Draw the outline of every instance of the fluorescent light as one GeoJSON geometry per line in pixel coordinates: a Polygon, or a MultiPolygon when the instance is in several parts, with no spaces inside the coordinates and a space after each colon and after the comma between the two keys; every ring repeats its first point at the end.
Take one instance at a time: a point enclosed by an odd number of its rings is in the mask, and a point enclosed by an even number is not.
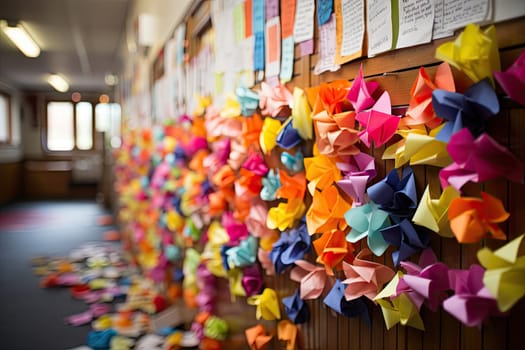
{"type": "Polygon", "coordinates": [[[40,53],[40,48],[30,36],[21,24],[19,22],[15,25],[10,25],[5,21],[1,21],[0,25],[3,31],[9,38],[25,56],[33,58],[38,57],[40,53]]]}
{"type": "Polygon", "coordinates": [[[52,74],[48,77],[47,81],[54,89],[60,92],[64,92],[68,91],[69,87],[69,85],[67,81],[61,76],[57,74],[52,74]]]}

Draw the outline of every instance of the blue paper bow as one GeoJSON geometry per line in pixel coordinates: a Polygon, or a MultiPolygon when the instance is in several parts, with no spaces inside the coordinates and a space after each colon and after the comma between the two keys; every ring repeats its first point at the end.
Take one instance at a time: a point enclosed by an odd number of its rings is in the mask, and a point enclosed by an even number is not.
{"type": "Polygon", "coordinates": [[[285,151],[281,153],[281,162],[289,171],[296,172],[302,171],[304,168],[304,158],[301,152],[297,151],[295,155],[292,154],[285,151]]]}
{"type": "Polygon", "coordinates": [[[346,300],[344,293],[346,286],[338,278],[329,293],[326,296],[323,301],[324,304],[331,308],[338,313],[344,316],[349,317],[361,317],[370,327],[370,318],[368,308],[362,297],[349,301],[346,300]]]}
{"type": "Polygon", "coordinates": [[[491,85],[490,80],[487,78],[473,85],[463,94],[448,91],[439,89],[434,90],[432,94],[432,104],[436,115],[447,120],[443,127],[436,136],[436,139],[444,142],[448,142],[454,133],[466,127],[477,137],[485,130],[487,120],[499,113],[500,108],[497,96],[491,85]]]}
{"type": "Polygon", "coordinates": [[[263,187],[261,190],[260,195],[261,199],[268,201],[272,201],[276,199],[276,194],[277,190],[281,187],[280,177],[279,172],[274,170],[275,169],[270,169],[266,176],[261,180],[263,187]]]}
{"type": "Polygon", "coordinates": [[[276,138],[276,143],[282,148],[286,149],[290,149],[294,147],[299,144],[302,140],[297,129],[293,128],[291,121],[291,116],[285,123],[278,134],[276,138]]]}
{"type": "Polygon", "coordinates": [[[411,167],[407,167],[403,170],[401,179],[400,180],[396,169],[392,169],[384,179],[368,188],[367,192],[370,198],[379,205],[379,208],[397,217],[411,217],[417,207],[417,195],[414,175],[411,167]]]}
{"type": "Polygon", "coordinates": [[[282,232],[280,237],[273,245],[270,254],[270,259],[272,260],[276,273],[281,273],[288,267],[294,264],[296,260],[303,259],[304,255],[310,251],[311,247],[311,239],[307,230],[306,224],[303,221],[298,227],[282,232]]]}
{"type": "Polygon", "coordinates": [[[243,87],[238,87],[235,92],[239,103],[241,107],[241,114],[246,117],[252,116],[258,108],[259,104],[259,95],[255,92],[247,88],[243,87]]]}
{"type": "Polygon", "coordinates": [[[256,238],[250,235],[245,239],[240,241],[239,245],[228,249],[225,252],[227,259],[227,264],[230,268],[237,267],[241,267],[248,266],[254,263],[256,259],[256,255],[258,246],[258,242],[256,238]]]}
{"type": "Polygon", "coordinates": [[[418,232],[409,220],[405,219],[399,223],[381,230],[384,239],[390,244],[399,247],[399,250],[392,253],[392,258],[395,266],[398,266],[399,262],[404,260],[428,247],[430,242],[429,234],[423,228],[418,226],[419,232],[418,232]]]}
{"type": "Polygon", "coordinates": [[[288,297],[283,298],[282,302],[285,307],[285,311],[288,317],[294,324],[298,324],[307,323],[310,318],[310,314],[308,306],[300,297],[299,288],[294,293],[294,294],[288,297]]]}

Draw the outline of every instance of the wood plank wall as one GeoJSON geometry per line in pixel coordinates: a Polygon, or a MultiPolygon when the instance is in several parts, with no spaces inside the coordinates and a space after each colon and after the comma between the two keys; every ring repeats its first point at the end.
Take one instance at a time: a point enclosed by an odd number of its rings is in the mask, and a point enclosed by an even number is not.
{"type": "MultiPolygon", "coordinates": [[[[370,327],[360,319],[347,318],[336,314],[322,304],[321,300],[307,301],[311,312],[311,321],[300,327],[301,342],[305,349],[430,349],[434,350],[465,349],[523,349],[522,334],[525,321],[525,299],[516,304],[506,318],[494,318],[480,329],[462,326],[458,321],[443,310],[435,313],[423,307],[421,312],[426,328],[425,332],[408,327],[397,326],[387,331],[379,307],[370,307],[372,321],[370,327]]],[[[421,65],[432,75],[440,62],[433,57],[437,46],[454,38],[445,38],[421,46],[389,52],[370,59],[362,59],[344,65],[339,71],[314,75],[313,70],[319,54],[294,59],[294,79],[287,85],[291,89],[295,86],[305,88],[338,79],[352,80],[356,75],[361,63],[367,80],[378,81],[381,91],[388,90],[394,107],[406,107],[410,97],[409,92],[421,65]]],[[[495,179],[483,184],[468,184],[464,195],[479,196],[479,191],[485,191],[501,199],[505,207],[511,214],[510,219],[502,226],[510,240],[525,232],[525,185],[495,179]]],[[[500,143],[506,146],[525,163],[525,108],[509,100],[499,91],[502,103],[502,112],[492,122],[487,132],[500,143]]],[[[454,240],[432,235],[431,245],[439,259],[452,268],[467,268],[477,261],[476,253],[484,244],[494,249],[506,243],[501,241],[489,240],[475,244],[460,245],[454,240]]],[[[507,68],[525,48],[525,17],[497,24],[497,34],[503,70],[507,68]]],[[[427,166],[414,166],[414,170],[419,197],[429,182],[434,190],[439,189],[438,168],[427,166]]],[[[288,279],[288,273],[284,275],[266,279],[267,285],[274,288],[281,298],[290,295],[298,285],[288,279]]],[[[393,160],[382,161],[381,156],[385,147],[372,151],[376,157],[377,181],[383,178],[394,166],[393,160]]],[[[459,91],[467,89],[469,83],[460,72],[454,71],[459,91]]],[[[392,267],[390,250],[376,260],[392,267]]],[[[284,348],[278,342],[274,341],[273,348],[284,348]]],[[[297,57],[300,52],[296,46],[297,57]]]]}

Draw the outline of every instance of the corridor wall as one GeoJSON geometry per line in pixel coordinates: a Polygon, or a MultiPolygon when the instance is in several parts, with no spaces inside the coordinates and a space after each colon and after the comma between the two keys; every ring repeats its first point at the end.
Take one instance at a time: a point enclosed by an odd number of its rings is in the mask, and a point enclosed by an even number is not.
{"type": "MultiPolygon", "coordinates": [[[[381,307],[368,299],[365,304],[370,316],[369,324],[361,317],[346,317],[324,304],[322,298],[305,301],[310,311],[309,321],[298,325],[297,347],[307,349],[515,349],[521,348],[521,326],[525,321],[525,303],[520,299],[503,317],[491,317],[478,327],[466,326],[441,307],[435,312],[423,306],[420,312],[425,331],[399,324],[387,329],[381,307]]],[[[353,81],[362,66],[365,82],[377,82],[379,87],[373,95],[376,100],[383,91],[389,91],[394,115],[404,115],[412,98],[411,89],[423,66],[431,77],[435,75],[441,61],[435,58],[436,49],[442,44],[456,39],[461,30],[451,37],[435,40],[430,43],[387,52],[372,58],[363,58],[346,63],[338,71],[314,74],[314,68],[319,58],[318,33],[315,29],[315,54],[300,56],[300,46],[296,45],[292,80],[285,85],[290,92],[296,87],[309,91],[314,87],[339,80],[353,81]]],[[[525,188],[522,173],[520,182],[497,179],[476,183],[470,182],[462,188],[461,197],[478,197],[485,192],[501,200],[510,217],[498,226],[507,234],[504,240],[485,238],[474,243],[459,243],[456,238],[442,237],[433,233],[429,235],[429,244],[438,259],[450,269],[468,269],[474,264],[479,264],[478,251],[485,247],[495,250],[525,233],[525,224],[523,220],[525,188]]],[[[228,278],[219,278],[217,285],[218,291],[217,314],[229,322],[230,332],[223,344],[224,348],[248,348],[243,330],[261,322],[273,337],[269,344],[270,348],[284,348],[285,343],[277,339],[277,320],[256,320],[256,307],[247,304],[247,297],[237,296],[233,302],[226,291],[228,287],[228,278]]],[[[501,108],[496,118],[489,119],[486,132],[507,149],[521,162],[525,164],[525,108],[507,96],[500,86],[495,85],[501,108]]],[[[518,58],[525,48],[525,16],[495,24],[502,71],[506,69],[518,58]]],[[[207,14],[198,10],[188,13],[186,20],[186,55],[197,58],[200,46],[199,39],[211,28],[209,9],[207,14]]],[[[425,165],[412,166],[419,202],[428,184],[434,199],[440,194],[440,167],[425,165]]],[[[130,207],[129,193],[120,188],[123,205],[122,225],[127,231],[127,244],[137,255],[137,261],[141,263],[141,244],[130,207]]],[[[377,175],[369,185],[377,184],[396,168],[394,160],[382,160],[385,150],[400,140],[401,136],[397,135],[383,146],[366,148],[366,152],[373,156],[377,175]]],[[[264,287],[274,289],[279,300],[293,294],[300,284],[290,279],[290,267],[282,273],[264,276],[264,287]]],[[[136,213],[148,211],[150,225],[165,226],[155,232],[162,236],[166,231],[166,210],[157,208],[159,212],[152,214],[150,206],[134,203],[136,213]]],[[[144,142],[153,142],[160,129],[137,128],[139,118],[128,116],[131,120],[129,136],[144,142]]],[[[154,169],[149,166],[163,164],[164,160],[144,157],[143,173],[134,174],[142,181],[154,182],[154,169]]],[[[382,255],[373,257],[373,261],[388,266],[395,271],[403,269],[394,265],[391,255],[398,249],[391,246],[382,255]]],[[[177,116],[167,116],[157,111],[159,117],[141,125],[164,124],[168,127],[184,122],[177,116]]],[[[460,70],[452,69],[458,92],[465,92],[473,83],[460,70]]],[[[155,80],[163,77],[162,61],[148,67],[149,75],[155,80]]],[[[123,157],[116,170],[123,174],[129,158],[123,157]]],[[[170,135],[164,128],[164,135],[179,141],[185,137],[176,133],[170,135]]],[[[313,140],[304,147],[306,159],[312,156],[311,148],[313,140]]],[[[312,251],[304,259],[315,264],[316,254],[312,251]]],[[[344,271],[336,269],[334,278],[345,279],[344,271]]],[[[355,254],[367,245],[363,241],[355,247],[355,254]]],[[[127,107],[130,114],[134,112],[136,100],[127,107]]],[[[132,100],[130,87],[122,96],[132,100]]],[[[273,154],[265,159],[271,164],[277,160],[273,154]]],[[[130,178],[121,179],[119,185],[129,185],[130,178]]],[[[190,244],[191,248],[202,249],[201,242],[190,244]]],[[[193,124],[189,132],[203,131],[193,124]]],[[[279,303],[282,318],[286,319],[283,305],[279,303]]],[[[417,264],[419,252],[409,260],[417,264]]],[[[163,50],[157,60],[167,59],[163,50]]],[[[182,266],[179,260],[169,270],[182,266]]],[[[225,96],[217,108],[224,108],[225,96]]],[[[306,193],[306,205],[313,199],[306,193]]],[[[182,254],[188,246],[182,242],[182,254]]],[[[191,117],[193,109],[185,111],[191,117]]],[[[445,293],[450,297],[453,293],[449,290],[445,293]]],[[[260,90],[262,86],[258,85],[253,90],[260,90]]],[[[166,145],[165,139],[158,142],[166,145]]],[[[147,197],[151,192],[143,191],[147,197]]],[[[168,152],[161,152],[162,158],[168,152]]],[[[155,97],[150,96],[154,105],[155,97]]]]}

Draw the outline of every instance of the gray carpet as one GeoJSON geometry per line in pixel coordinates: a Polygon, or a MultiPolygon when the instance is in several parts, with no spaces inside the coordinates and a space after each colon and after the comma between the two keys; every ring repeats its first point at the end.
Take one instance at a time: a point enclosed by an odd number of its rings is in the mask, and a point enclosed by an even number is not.
{"type": "Polygon", "coordinates": [[[40,277],[34,275],[31,266],[31,258],[35,256],[66,256],[70,250],[86,242],[101,240],[104,232],[112,227],[97,226],[97,218],[106,213],[101,206],[93,201],[75,201],[61,202],[47,201],[41,202],[11,204],[0,208],[0,214],[4,217],[20,218],[20,222],[10,223],[0,220],[0,349],[13,350],[61,350],[74,348],[85,344],[89,326],[73,327],[64,324],[64,317],[87,310],[85,304],[71,297],[68,289],[41,289],[39,285],[40,277]],[[22,222],[29,217],[31,222],[22,222]]]}

